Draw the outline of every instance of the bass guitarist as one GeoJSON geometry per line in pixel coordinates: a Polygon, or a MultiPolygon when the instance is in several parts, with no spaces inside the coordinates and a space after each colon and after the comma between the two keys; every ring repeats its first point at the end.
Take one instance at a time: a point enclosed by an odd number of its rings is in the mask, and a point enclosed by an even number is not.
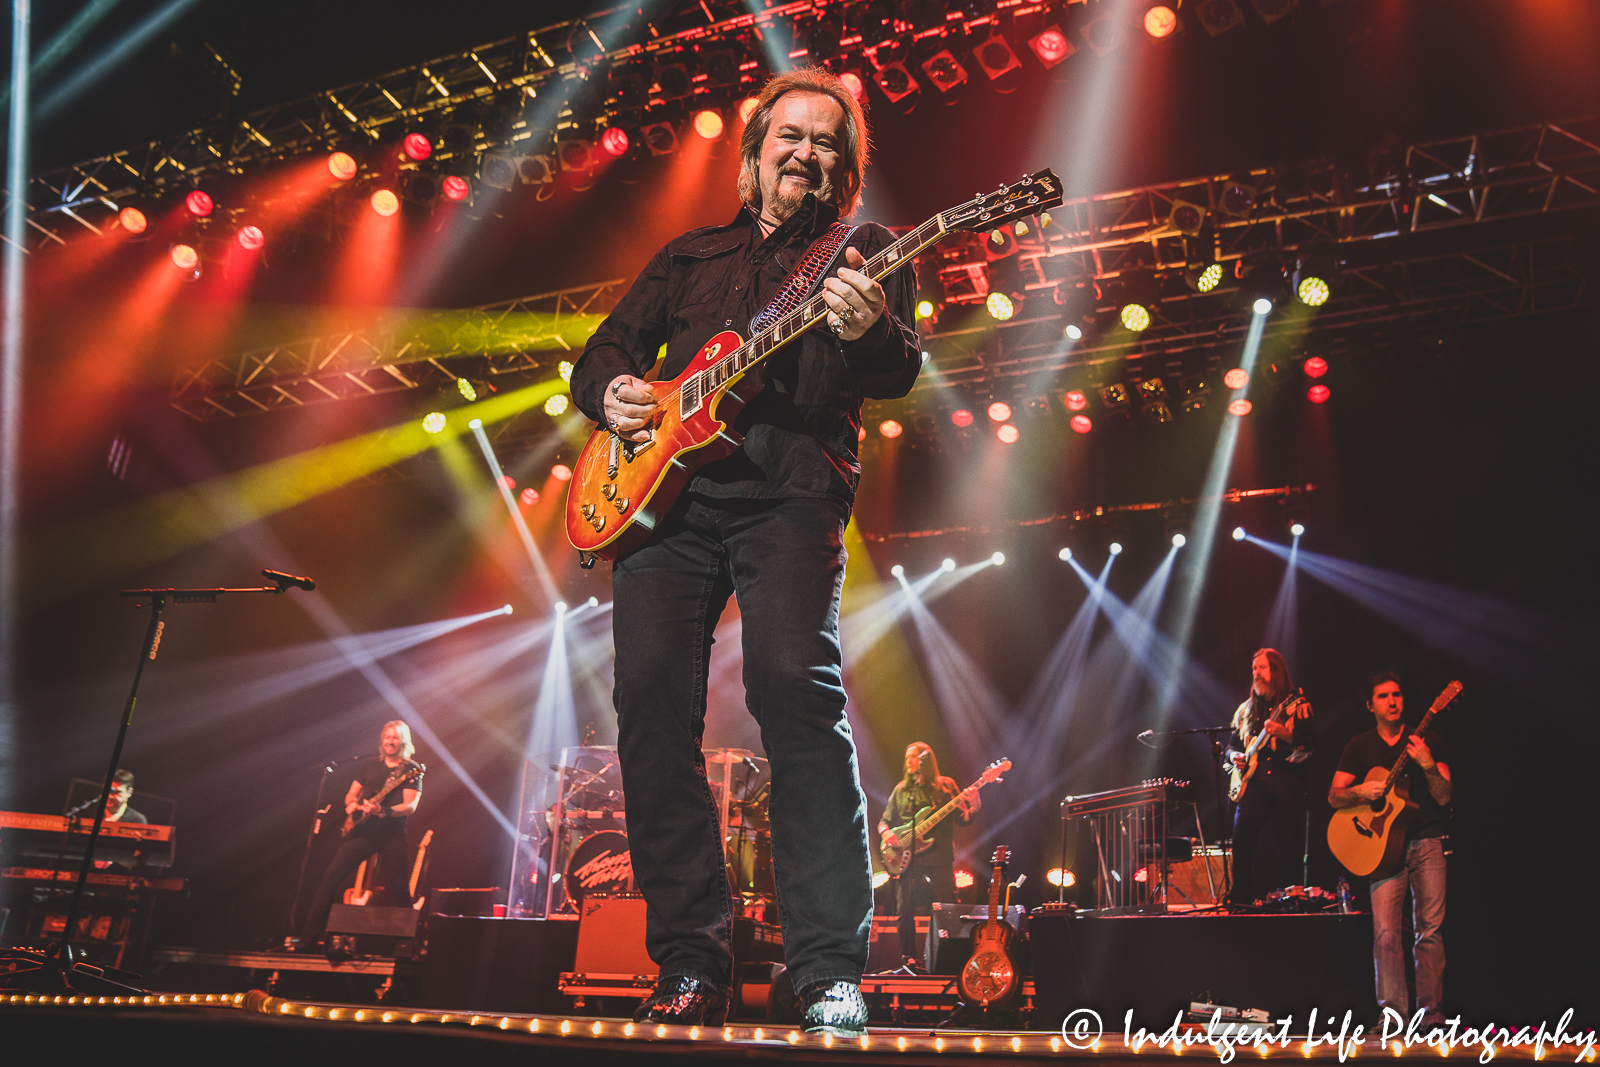
{"type": "Polygon", "coordinates": [[[1252,655],[1250,693],[1233,715],[1233,746],[1226,754],[1239,774],[1249,768],[1245,753],[1253,739],[1264,732],[1268,739],[1257,750],[1256,763],[1235,809],[1231,903],[1246,906],[1273,889],[1300,882],[1301,859],[1304,854],[1307,784],[1304,763],[1316,745],[1311,705],[1303,699],[1288,700],[1295,691],[1284,658],[1276,649],[1262,648],[1252,655]]]}
{"type": "Polygon", "coordinates": [[[1443,841],[1446,830],[1445,808],[1453,798],[1450,771],[1443,759],[1440,738],[1431,730],[1408,735],[1403,723],[1404,699],[1398,676],[1384,671],[1369,682],[1367,706],[1376,719],[1376,728],[1356,736],[1346,745],[1328,795],[1328,803],[1338,810],[1377,800],[1384,790],[1383,780],[1363,781],[1374,768],[1391,769],[1404,753],[1407,762],[1404,774],[1416,810],[1406,831],[1404,862],[1396,871],[1376,870],[1370,883],[1374,931],[1376,994],[1380,1009],[1388,1007],[1410,1018],[1402,944],[1402,910],[1408,887],[1414,899],[1416,1007],[1424,1010],[1424,1028],[1444,1023],[1441,1001],[1445,953],[1440,932],[1445,913],[1446,865],[1443,841]]]}
{"type": "MultiPolygon", "coordinates": [[[[421,798],[422,768],[411,759],[415,752],[408,725],[400,719],[385,723],[380,738],[380,754],[357,762],[344,802],[344,812],[353,825],[327,868],[307,914],[301,940],[302,947],[309,949],[323,938],[331,906],[360,864],[375,853],[379,856],[378,881],[374,883],[375,903],[397,905],[408,903],[404,889],[409,871],[407,860],[407,816],[415,811],[421,798]],[[416,773],[400,787],[392,789],[380,804],[374,799],[394,776],[412,771],[416,773]]],[[[331,813],[323,823],[324,830],[341,822],[331,813]]]]}
{"type": "Polygon", "coordinates": [[[886,848],[911,848],[911,862],[897,878],[898,933],[900,952],[915,971],[924,969],[916,951],[916,917],[930,915],[933,901],[955,901],[953,837],[956,818],[965,826],[982,804],[977,789],[960,792],[954,779],[940,775],[934,751],[928,744],[918,741],[908,746],[905,753],[904,776],[891,793],[877,829],[886,848]],[[955,798],[958,804],[953,818],[946,818],[932,828],[925,849],[921,842],[899,840],[892,829],[913,823],[923,809],[936,810],[955,798]]]}

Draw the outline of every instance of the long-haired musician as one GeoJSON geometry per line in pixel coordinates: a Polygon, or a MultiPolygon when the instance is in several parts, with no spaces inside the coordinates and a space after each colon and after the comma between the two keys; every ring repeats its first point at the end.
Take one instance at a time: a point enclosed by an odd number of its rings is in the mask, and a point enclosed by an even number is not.
{"type": "Polygon", "coordinates": [[[1234,714],[1232,746],[1226,754],[1238,771],[1247,768],[1246,753],[1252,740],[1265,733],[1265,740],[1257,752],[1256,767],[1235,810],[1231,900],[1236,904],[1248,904],[1272,889],[1299,882],[1306,838],[1307,784],[1304,763],[1316,745],[1311,705],[1303,699],[1292,699],[1294,688],[1285,659],[1276,649],[1261,648],[1252,655],[1250,691],[1234,714]]]}
{"type": "Polygon", "coordinates": [[[911,864],[896,878],[899,950],[913,966],[917,962],[916,917],[930,915],[933,901],[955,901],[953,837],[955,823],[966,824],[982,804],[977,791],[961,792],[953,779],[940,774],[936,757],[930,745],[920,741],[911,743],[905,751],[904,775],[891,793],[878,824],[879,836],[887,848],[912,848],[911,864]],[[924,843],[914,839],[901,841],[893,828],[903,827],[928,809],[937,810],[952,799],[958,799],[958,812],[929,829],[924,850],[919,850],[924,843]]]}

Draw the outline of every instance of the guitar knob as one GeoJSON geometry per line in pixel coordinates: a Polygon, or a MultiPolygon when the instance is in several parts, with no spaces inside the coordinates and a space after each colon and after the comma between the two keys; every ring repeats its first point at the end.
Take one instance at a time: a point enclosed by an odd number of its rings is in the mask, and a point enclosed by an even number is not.
{"type": "Polygon", "coordinates": [[[587,520],[592,522],[596,511],[595,506],[591,503],[584,503],[580,505],[580,514],[587,520]]]}
{"type": "Polygon", "coordinates": [[[607,520],[605,516],[594,514],[591,507],[591,512],[586,517],[595,532],[601,532],[605,527],[607,520]]]}
{"type": "Polygon", "coordinates": [[[619,514],[625,513],[630,503],[630,498],[626,497],[621,497],[611,501],[619,514]]]}
{"type": "Polygon", "coordinates": [[[614,483],[607,483],[601,490],[603,496],[608,500],[614,499],[617,493],[617,488],[614,483]]]}

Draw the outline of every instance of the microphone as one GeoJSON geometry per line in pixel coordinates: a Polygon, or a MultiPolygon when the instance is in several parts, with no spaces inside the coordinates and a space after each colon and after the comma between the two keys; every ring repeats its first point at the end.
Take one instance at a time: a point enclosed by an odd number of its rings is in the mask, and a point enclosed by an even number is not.
{"type": "Polygon", "coordinates": [[[1137,739],[1141,741],[1147,741],[1154,737],[1154,730],[1147,730],[1137,735],[1137,739]]]}
{"type": "Polygon", "coordinates": [[[297,587],[306,591],[313,591],[316,586],[314,580],[308,577],[295,576],[280,571],[269,569],[262,569],[262,576],[275,582],[281,591],[291,586],[297,587]]]}

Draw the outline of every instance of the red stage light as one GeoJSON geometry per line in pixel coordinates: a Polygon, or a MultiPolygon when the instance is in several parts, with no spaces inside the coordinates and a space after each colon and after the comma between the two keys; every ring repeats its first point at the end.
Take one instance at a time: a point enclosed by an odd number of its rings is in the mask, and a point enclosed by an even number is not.
{"type": "Polygon", "coordinates": [[[865,442],[867,432],[864,423],[858,430],[858,442],[865,442]]]}
{"type": "Polygon", "coordinates": [[[196,189],[188,193],[185,199],[185,206],[190,213],[197,217],[206,217],[214,210],[214,200],[202,190],[196,189]]]}
{"type": "Polygon", "coordinates": [[[1327,373],[1328,365],[1325,359],[1319,356],[1313,356],[1304,362],[1304,371],[1310,378],[1319,378],[1327,373]]]}
{"type": "Polygon", "coordinates": [[[191,246],[184,244],[178,244],[171,247],[169,254],[170,261],[178,268],[184,270],[192,270],[197,264],[199,259],[197,251],[191,246]]]}
{"type": "Polygon", "coordinates": [[[134,207],[125,207],[118,213],[118,219],[121,225],[130,233],[136,234],[144,232],[148,224],[147,219],[143,212],[134,207]]]}
{"type": "Polygon", "coordinates": [[[864,86],[860,77],[855,72],[847,71],[840,75],[840,80],[852,95],[860,102],[864,102],[864,86]]]}
{"type": "Polygon", "coordinates": [[[1224,374],[1224,383],[1227,388],[1236,390],[1245,388],[1249,380],[1249,374],[1243,368],[1232,368],[1224,374]]]}
{"type": "Polygon", "coordinates": [[[1070,390],[1064,394],[1063,401],[1066,407],[1072,411],[1081,411],[1087,406],[1087,399],[1085,394],[1080,390],[1070,390]]]}
{"type": "Polygon", "coordinates": [[[520,495],[520,500],[523,506],[532,506],[538,503],[540,496],[537,490],[531,486],[524,489],[520,495]]]}
{"type": "Polygon", "coordinates": [[[264,244],[264,235],[261,229],[254,225],[247,225],[240,228],[236,235],[237,243],[247,251],[256,251],[262,248],[264,244]]]}
{"type": "Polygon", "coordinates": [[[958,889],[972,887],[975,883],[973,874],[969,871],[962,869],[957,869],[954,873],[954,883],[958,889]]]}
{"type": "Polygon", "coordinates": [[[563,464],[557,464],[552,467],[551,474],[556,480],[564,482],[569,481],[573,475],[571,468],[563,464]]]}
{"type": "Polygon", "coordinates": [[[328,159],[328,168],[332,176],[341,181],[347,181],[356,175],[358,167],[353,157],[345,152],[340,151],[332,153],[328,159]]]}
{"type": "Polygon", "coordinates": [[[421,161],[428,159],[431,155],[433,150],[432,145],[428,138],[420,133],[413,132],[405,136],[402,143],[404,154],[412,160],[421,161]]]}
{"type": "MultiPolygon", "coordinates": [[[[738,108],[738,112],[741,122],[747,124],[751,116],[758,105],[759,101],[757,97],[751,96],[741,101],[738,108]]],[[[847,73],[842,80],[849,86],[849,79],[854,76],[847,73]]],[[[859,87],[859,77],[855,82],[859,87]]],[[[858,90],[851,89],[853,93],[858,90]]]]}
{"type": "Polygon", "coordinates": [[[462,177],[451,175],[444,178],[441,184],[441,193],[449,200],[458,202],[467,199],[471,192],[469,183],[462,177]]]}
{"type": "Polygon", "coordinates": [[[713,140],[721,136],[724,128],[724,122],[720,113],[712,109],[706,109],[698,112],[694,118],[694,127],[697,134],[706,140],[713,140]]]}
{"type": "Polygon", "coordinates": [[[1070,421],[1070,425],[1073,431],[1080,434],[1088,434],[1093,428],[1092,420],[1087,416],[1080,414],[1072,417],[1070,421]]]}
{"type": "Polygon", "coordinates": [[[381,216],[388,217],[393,215],[399,210],[399,199],[393,191],[386,189],[380,189],[371,196],[370,201],[372,209],[381,216]]]}
{"type": "Polygon", "coordinates": [[[1008,423],[1000,426],[997,431],[997,437],[1002,443],[1011,444],[1015,443],[1021,435],[1015,426],[1008,423]]]}
{"type": "Polygon", "coordinates": [[[1071,56],[1077,50],[1058,27],[1050,26],[1028,41],[1029,45],[1040,61],[1047,69],[1055,66],[1071,56]]]}
{"type": "Polygon", "coordinates": [[[880,434],[885,438],[891,439],[899,437],[903,432],[903,428],[901,424],[893,419],[882,421],[879,427],[880,434]]]}
{"type": "Polygon", "coordinates": [[[1145,30],[1152,38],[1163,39],[1171,35],[1177,27],[1177,17],[1172,8],[1165,5],[1155,5],[1148,9],[1143,20],[1145,30]]]}
{"type": "Polygon", "coordinates": [[[509,475],[501,475],[497,480],[499,484],[505,488],[509,492],[514,490],[516,485],[515,479],[509,475]]]}
{"type": "Polygon", "coordinates": [[[626,131],[617,127],[610,127],[603,131],[600,137],[600,144],[603,150],[612,157],[620,157],[628,151],[630,140],[626,131]]]}
{"type": "Polygon", "coordinates": [[[971,411],[964,409],[957,409],[951,413],[951,421],[955,426],[964,428],[972,425],[974,417],[971,411]]]}
{"type": "Polygon", "coordinates": [[[1011,418],[1012,410],[1009,405],[1004,402],[996,401],[990,404],[987,410],[988,415],[994,422],[1005,422],[1011,418]]]}
{"type": "Polygon", "coordinates": [[[1319,383],[1313,385],[1308,389],[1307,397],[1312,403],[1319,404],[1325,403],[1331,397],[1331,391],[1327,385],[1319,383]]]}
{"type": "Polygon", "coordinates": [[[1230,414],[1241,417],[1250,413],[1253,407],[1252,403],[1247,399],[1241,397],[1230,402],[1227,409],[1230,414]]]}

